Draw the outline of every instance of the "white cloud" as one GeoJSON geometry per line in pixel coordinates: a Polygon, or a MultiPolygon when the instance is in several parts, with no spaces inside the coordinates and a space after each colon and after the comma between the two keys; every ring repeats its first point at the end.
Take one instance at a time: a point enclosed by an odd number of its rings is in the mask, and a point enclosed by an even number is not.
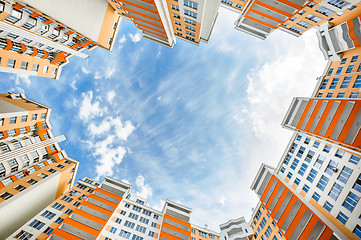
{"type": "Polygon", "coordinates": [[[88,74],[91,72],[83,66],[82,65],[81,69],[84,74],[88,74]]]}
{"type": "Polygon", "coordinates": [[[111,125],[110,121],[104,120],[106,121],[102,121],[100,124],[96,123],[91,123],[88,127],[92,135],[100,135],[105,134],[111,129],[111,125]]]}
{"type": "Polygon", "coordinates": [[[121,163],[123,158],[126,153],[126,152],[125,148],[121,146],[115,147],[114,146],[115,137],[111,135],[102,141],[95,143],[87,142],[89,143],[89,147],[92,148],[94,157],[97,157],[97,162],[96,171],[98,175],[98,179],[101,176],[113,176],[114,166],[121,163]]]}
{"type": "Polygon", "coordinates": [[[112,102],[115,96],[116,95],[114,91],[109,91],[107,94],[107,100],[109,103],[113,103],[112,102]]]}
{"type": "Polygon", "coordinates": [[[150,185],[145,183],[145,179],[142,175],[138,175],[138,177],[136,179],[136,186],[138,190],[135,194],[146,199],[147,199],[152,197],[152,188],[149,186],[150,185]]]}
{"type": "Polygon", "coordinates": [[[106,79],[110,79],[116,71],[116,68],[114,67],[108,67],[105,72],[104,76],[106,79]]]}
{"type": "Polygon", "coordinates": [[[130,37],[132,42],[136,43],[140,41],[142,36],[141,37],[141,33],[137,32],[139,33],[133,34],[129,34],[129,38],[130,37]]]}
{"type": "Polygon", "coordinates": [[[87,121],[97,116],[102,116],[107,110],[107,108],[105,107],[101,107],[100,102],[98,101],[93,101],[93,92],[91,91],[86,92],[88,93],[82,93],[82,97],[83,97],[82,101],[80,105],[79,112],[79,116],[81,120],[87,121]]]}
{"type": "Polygon", "coordinates": [[[15,75],[15,84],[18,85],[23,85],[25,84],[26,86],[30,86],[31,82],[30,77],[29,75],[22,74],[19,74],[15,75]]]}
{"type": "Polygon", "coordinates": [[[124,44],[126,42],[126,38],[125,35],[121,35],[123,36],[119,39],[118,43],[119,42],[120,44],[124,44]]]}
{"type": "Polygon", "coordinates": [[[101,77],[100,73],[97,71],[94,76],[94,79],[100,79],[101,77]]]}

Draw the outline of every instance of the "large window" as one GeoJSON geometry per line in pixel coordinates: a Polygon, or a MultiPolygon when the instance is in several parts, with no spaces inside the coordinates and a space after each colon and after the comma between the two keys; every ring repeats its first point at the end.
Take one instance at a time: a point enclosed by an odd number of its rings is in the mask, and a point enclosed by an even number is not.
{"type": "Polygon", "coordinates": [[[329,195],[332,199],[337,200],[338,197],[343,189],[343,187],[337,183],[335,183],[331,189],[329,195]]]}
{"type": "Polygon", "coordinates": [[[354,208],[359,200],[360,197],[355,194],[352,192],[350,192],[346,198],[343,204],[341,205],[343,206],[351,212],[352,212],[354,208]]]}

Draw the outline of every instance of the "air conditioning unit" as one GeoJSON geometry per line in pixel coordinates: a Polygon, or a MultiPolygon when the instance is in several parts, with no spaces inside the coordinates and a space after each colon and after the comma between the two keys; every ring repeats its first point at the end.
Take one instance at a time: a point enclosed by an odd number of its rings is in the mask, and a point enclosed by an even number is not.
{"type": "Polygon", "coordinates": [[[333,168],[332,171],[336,173],[338,170],[337,168],[333,168]]]}

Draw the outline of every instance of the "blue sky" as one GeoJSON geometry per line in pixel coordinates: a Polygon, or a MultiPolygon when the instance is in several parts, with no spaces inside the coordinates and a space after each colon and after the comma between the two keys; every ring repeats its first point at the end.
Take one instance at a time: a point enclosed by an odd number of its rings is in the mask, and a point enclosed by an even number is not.
{"type": "Polygon", "coordinates": [[[298,39],[281,31],[276,31],[265,41],[259,40],[234,29],[235,13],[220,8],[220,13],[209,42],[196,46],[178,39],[176,47],[169,49],[142,39],[137,29],[127,19],[122,22],[113,53],[99,48],[89,53],[90,57],[86,60],[73,58],[63,70],[59,80],[0,73],[0,91],[25,92],[28,97],[53,108],[51,119],[55,135],[65,134],[68,140],[60,144],[69,156],[80,161],[77,178],[89,177],[102,179],[107,175],[133,184],[133,192],[147,198],[150,206],[161,209],[164,200],[168,199],[179,202],[193,209],[191,222],[201,226],[206,224],[212,229],[218,231],[218,225],[232,218],[244,216],[248,219],[258,199],[249,187],[262,162],[276,166],[292,133],[279,125],[293,96],[310,96],[316,83],[316,78],[322,74],[326,63],[318,46],[316,34],[311,30],[298,39]]]}

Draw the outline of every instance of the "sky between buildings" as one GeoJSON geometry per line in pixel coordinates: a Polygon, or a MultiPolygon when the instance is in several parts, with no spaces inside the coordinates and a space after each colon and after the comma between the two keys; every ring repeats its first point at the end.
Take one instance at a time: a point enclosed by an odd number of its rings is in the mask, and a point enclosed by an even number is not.
{"type": "Polygon", "coordinates": [[[0,92],[25,92],[28,97],[53,108],[51,119],[55,135],[65,134],[68,140],[60,144],[70,157],[80,161],[77,178],[89,177],[102,180],[106,176],[128,181],[133,187],[133,192],[147,198],[150,206],[161,209],[164,200],[168,199],[179,202],[193,209],[191,222],[200,226],[207,224],[210,229],[219,231],[218,225],[232,218],[243,216],[248,220],[258,200],[249,187],[262,162],[276,166],[292,133],[279,126],[293,96],[310,96],[316,83],[316,77],[321,75],[326,64],[319,49],[315,32],[311,30],[298,38],[278,30],[262,41],[233,29],[237,14],[221,8],[209,42],[196,46],[178,39],[175,49],[169,49],[143,39],[131,22],[126,20],[122,22],[113,53],[99,48],[90,53],[90,57],[86,60],[73,58],[63,70],[60,80],[22,76],[0,73],[0,92]]]}

